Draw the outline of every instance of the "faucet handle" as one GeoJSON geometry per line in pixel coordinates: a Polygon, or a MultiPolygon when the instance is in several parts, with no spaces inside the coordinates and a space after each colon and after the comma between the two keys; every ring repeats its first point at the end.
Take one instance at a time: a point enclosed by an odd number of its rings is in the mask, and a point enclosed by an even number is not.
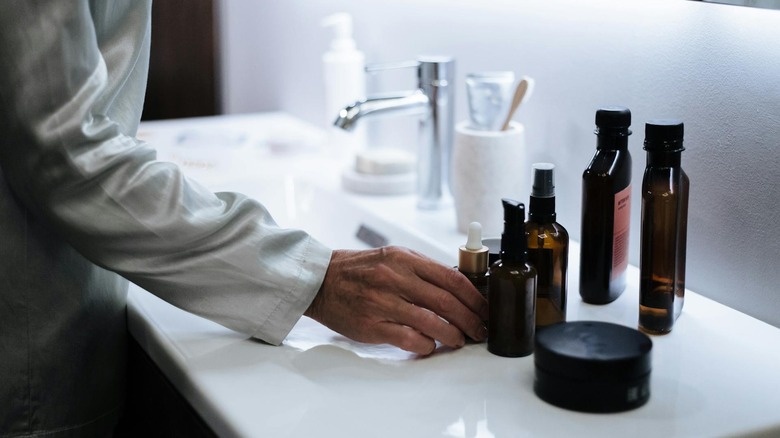
{"type": "Polygon", "coordinates": [[[399,61],[395,62],[377,63],[365,65],[365,73],[373,73],[381,71],[401,69],[404,68],[419,68],[420,64],[420,61],[399,61]]]}
{"type": "Polygon", "coordinates": [[[421,88],[425,83],[430,83],[437,86],[444,85],[454,80],[454,69],[455,59],[449,56],[421,56],[417,60],[369,64],[364,68],[367,73],[406,68],[416,68],[421,82],[421,88]]]}

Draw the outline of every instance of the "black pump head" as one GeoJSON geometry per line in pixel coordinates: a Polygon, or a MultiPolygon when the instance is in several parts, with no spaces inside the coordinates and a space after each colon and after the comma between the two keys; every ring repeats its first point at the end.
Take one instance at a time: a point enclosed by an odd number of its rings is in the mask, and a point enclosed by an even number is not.
{"type": "Polygon", "coordinates": [[[506,261],[525,261],[527,258],[527,245],[525,233],[525,208],[524,204],[515,200],[504,198],[502,202],[504,210],[504,230],[501,241],[501,260],[506,261]]]}
{"type": "Polygon", "coordinates": [[[523,223],[525,219],[525,208],[524,204],[518,201],[511,199],[507,198],[503,198],[502,202],[504,210],[504,215],[505,233],[507,230],[507,226],[514,224],[523,223]]]}
{"type": "Polygon", "coordinates": [[[556,218],[555,205],[555,190],[553,173],[555,165],[549,163],[535,163],[532,167],[534,174],[532,190],[529,202],[528,217],[530,221],[544,223],[554,222],[556,218]]]}
{"type": "Polygon", "coordinates": [[[554,179],[553,174],[555,165],[548,163],[535,163],[531,166],[534,172],[532,190],[532,196],[543,198],[554,197],[555,193],[554,179]]]}

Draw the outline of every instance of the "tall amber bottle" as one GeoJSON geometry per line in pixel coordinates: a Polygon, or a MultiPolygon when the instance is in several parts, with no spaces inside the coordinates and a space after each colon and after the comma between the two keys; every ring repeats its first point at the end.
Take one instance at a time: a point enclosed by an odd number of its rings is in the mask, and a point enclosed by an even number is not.
{"type": "Polygon", "coordinates": [[[504,211],[504,231],[501,238],[501,252],[500,259],[492,265],[489,271],[489,300],[488,349],[493,354],[508,357],[518,357],[530,355],[533,351],[535,330],[535,313],[537,278],[536,270],[528,263],[527,244],[525,232],[525,208],[523,204],[509,199],[502,199],[504,211]]]}
{"type": "Polygon", "coordinates": [[[536,328],[566,321],[568,252],[569,236],[565,228],[556,221],[554,178],[554,165],[549,163],[537,163],[533,165],[534,176],[529,205],[529,219],[526,225],[526,233],[528,240],[529,261],[537,272],[536,328]]]}
{"type": "Polygon", "coordinates": [[[685,289],[685,271],[688,207],[690,182],[688,177],[681,167],[681,153],[684,149],[683,144],[684,124],[675,120],[650,121],[646,125],[644,148],[647,152],[647,164],[642,183],[642,211],[640,261],[640,302],[639,329],[652,334],[664,334],[670,332],[682,309],[685,289]]]}
{"type": "Polygon", "coordinates": [[[628,148],[628,138],[630,134],[631,114],[629,109],[621,107],[608,107],[597,110],[596,117],[597,150],[583,175],[580,270],[579,292],[584,302],[594,304],[606,304],[618,298],[625,288],[628,257],[631,190],[631,158],[628,148]]]}

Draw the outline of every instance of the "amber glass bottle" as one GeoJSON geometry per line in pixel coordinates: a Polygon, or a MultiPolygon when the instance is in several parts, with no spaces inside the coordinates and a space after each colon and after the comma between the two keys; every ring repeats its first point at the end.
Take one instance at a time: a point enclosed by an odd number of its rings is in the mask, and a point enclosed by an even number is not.
{"type": "Polygon", "coordinates": [[[518,357],[530,355],[533,351],[535,330],[535,312],[537,277],[535,269],[529,265],[525,232],[525,209],[523,204],[513,200],[503,199],[504,215],[504,231],[501,238],[501,258],[491,266],[489,272],[489,300],[488,349],[493,354],[508,357],[518,357]]]}
{"type": "Polygon", "coordinates": [[[553,175],[554,165],[549,163],[535,163],[533,167],[534,175],[532,191],[529,204],[529,220],[526,224],[526,230],[529,259],[530,264],[537,270],[536,328],[566,321],[568,252],[569,240],[568,231],[556,221],[554,181],[553,175]]]}
{"type": "Polygon", "coordinates": [[[628,138],[630,134],[631,112],[625,107],[608,107],[597,110],[596,119],[597,150],[583,175],[580,271],[579,291],[583,301],[593,304],[606,304],[618,298],[625,288],[628,257],[631,190],[631,158],[628,148],[628,138]]]}
{"type": "Polygon", "coordinates": [[[647,333],[662,334],[670,332],[682,309],[685,287],[685,271],[688,205],[690,181],[681,167],[681,153],[684,149],[683,144],[684,124],[673,119],[647,122],[644,148],[647,152],[647,162],[642,185],[642,211],[640,261],[640,303],[639,328],[647,333]]]}

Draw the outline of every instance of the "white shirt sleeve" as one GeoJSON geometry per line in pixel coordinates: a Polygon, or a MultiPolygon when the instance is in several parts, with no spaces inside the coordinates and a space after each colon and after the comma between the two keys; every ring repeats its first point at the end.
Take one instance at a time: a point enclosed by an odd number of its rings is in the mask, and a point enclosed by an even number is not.
{"type": "Polygon", "coordinates": [[[261,203],[236,193],[213,193],[189,179],[173,164],[157,161],[154,149],[134,138],[142,106],[149,47],[149,3],[138,1],[116,2],[63,0],[51,1],[24,0],[3,2],[0,7],[0,164],[8,184],[24,205],[52,227],[93,263],[114,271],[174,305],[273,344],[280,343],[317,294],[332,252],[303,231],[280,229],[261,203]]]}

